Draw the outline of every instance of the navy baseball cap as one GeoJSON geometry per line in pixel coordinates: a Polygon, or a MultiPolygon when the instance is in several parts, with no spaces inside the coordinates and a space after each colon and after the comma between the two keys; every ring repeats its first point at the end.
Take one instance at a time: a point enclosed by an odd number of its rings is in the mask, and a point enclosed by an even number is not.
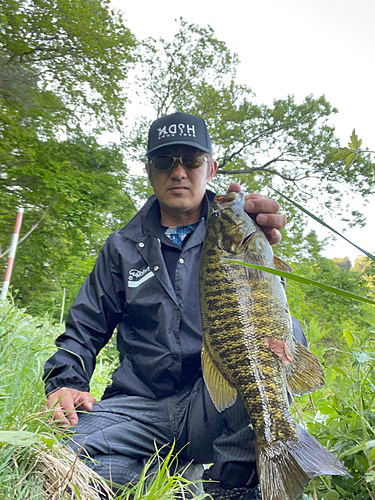
{"type": "Polygon", "coordinates": [[[180,144],[193,146],[211,154],[211,143],[210,138],[205,121],[201,117],[181,112],[177,112],[159,118],[152,123],[149,130],[147,155],[154,152],[160,148],[171,145],[180,144]]]}

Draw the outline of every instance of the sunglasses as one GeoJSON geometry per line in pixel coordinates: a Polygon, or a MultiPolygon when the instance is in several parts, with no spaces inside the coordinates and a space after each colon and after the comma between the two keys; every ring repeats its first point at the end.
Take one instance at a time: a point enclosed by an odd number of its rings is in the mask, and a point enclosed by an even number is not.
{"type": "Polygon", "coordinates": [[[161,171],[166,171],[171,170],[177,161],[187,169],[195,169],[201,167],[204,163],[204,162],[208,161],[208,157],[201,155],[197,155],[193,153],[187,153],[175,158],[173,155],[162,155],[153,157],[150,161],[149,164],[154,168],[161,171]]]}

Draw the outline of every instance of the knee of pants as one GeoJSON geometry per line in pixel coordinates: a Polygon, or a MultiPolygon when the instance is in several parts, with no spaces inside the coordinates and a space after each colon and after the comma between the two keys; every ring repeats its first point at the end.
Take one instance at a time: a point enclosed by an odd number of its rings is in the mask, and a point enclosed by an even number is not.
{"type": "Polygon", "coordinates": [[[191,395],[188,409],[183,427],[185,427],[177,444],[182,445],[189,443],[183,451],[182,456],[189,460],[193,460],[197,463],[211,463],[214,458],[214,443],[220,436],[234,434],[244,428],[248,429],[250,421],[248,414],[241,398],[238,396],[236,402],[229,408],[221,412],[217,410],[212,401],[203,379],[201,377],[196,383],[191,395]]]}

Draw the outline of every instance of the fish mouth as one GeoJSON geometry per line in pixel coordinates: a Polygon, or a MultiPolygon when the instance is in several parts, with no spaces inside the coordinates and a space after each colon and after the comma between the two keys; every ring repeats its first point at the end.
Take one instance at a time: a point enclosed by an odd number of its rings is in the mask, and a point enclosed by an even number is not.
{"type": "Polygon", "coordinates": [[[225,204],[233,202],[236,200],[240,193],[236,192],[230,192],[223,195],[216,195],[214,199],[214,201],[221,204],[225,203],[225,204]]]}

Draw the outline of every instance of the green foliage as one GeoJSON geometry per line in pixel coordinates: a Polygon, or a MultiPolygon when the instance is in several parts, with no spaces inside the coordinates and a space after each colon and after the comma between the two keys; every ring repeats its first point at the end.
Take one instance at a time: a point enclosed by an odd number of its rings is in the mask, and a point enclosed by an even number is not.
{"type": "Polygon", "coordinates": [[[191,109],[204,101],[207,102],[207,89],[226,89],[225,83],[231,81],[235,74],[235,68],[238,63],[237,55],[230,52],[225,43],[214,37],[214,31],[210,26],[200,27],[194,24],[189,24],[181,19],[179,30],[170,43],[162,38],[158,40],[150,38],[144,40],[141,52],[141,64],[147,71],[139,78],[139,82],[149,97],[150,103],[159,116],[170,113],[174,109],[191,109]],[[207,83],[215,79],[215,87],[208,87],[207,83]]]}
{"type": "Polygon", "coordinates": [[[18,205],[24,207],[25,211],[21,232],[21,241],[17,251],[17,263],[12,278],[13,290],[17,290],[17,301],[28,306],[33,314],[41,314],[59,301],[63,288],[67,288],[69,301],[83,280],[83,276],[108,234],[122,226],[134,214],[134,204],[126,191],[127,171],[120,147],[113,144],[99,145],[96,135],[104,126],[106,130],[121,129],[125,108],[123,81],[133,60],[134,37],[124,25],[121,15],[110,9],[108,0],[46,0],[36,1],[8,0],[0,6],[0,207],[0,256],[4,258],[1,267],[4,273],[6,262],[6,250],[10,242],[18,205]],[[81,126],[86,120],[94,134],[84,133],[81,126]],[[78,262],[82,268],[78,279],[78,262]],[[24,242],[22,237],[30,232],[24,242]]]}
{"type": "MultiPolygon", "coordinates": [[[[174,444],[171,446],[166,446],[165,449],[157,450],[155,454],[146,464],[136,485],[129,485],[124,488],[120,486],[119,490],[123,492],[117,498],[124,499],[134,498],[134,500],[140,500],[144,499],[153,500],[172,500],[180,498],[188,498],[192,497],[192,493],[190,489],[193,483],[182,477],[186,469],[181,469],[178,464],[178,455],[173,454],[174,448],[174,444]]],[[[197,496],[193,494],[193,498],[199,500],[207,497],[203,494],[197,496]]],[[[197,487],[193,486],[194,491],[197,487]]]]}
{"type": "MultiPolygon", "coordinates": [[[[362,157],[356,161],[355,167],[342,168],[331,161],[339,145],[328,117],[338,111],[323,97],[308,96],[299,104],[293,96],[275,100],[272,106],[257,103],[255,96],[248,86],[237,83],[236,78],[237,55],[230,52],[225,43],[217,40],[211,27],[201,27],[180,20],[179,29],[172,41],[147,39],[140,49],[141,78],[137,82],[138,91],[148,98],[148,102],[158,116],[178,110],[202,115],[206,120],[219,164],[219,176],[213,184],[219,192],[233,180],[240,182],[246,192],[258,191],[267,192],[267,184],[277,187],[295,200],[312,201],[321,213],[327,213],[327,209],[346,219],[348,211],[344,204],[348,195],[342,185],[364,196],[371,194],[375,186],[373,167],[367,158],[362,157]]],[[[141,141],[142,134],[136,131],[127,144],[132,147],[134,157],[140,157],[145,150],[146,133],[141,141]]],[[[363,224],[360,212],[354,211],[348,224],[363,224]]],[[[289,221],[299,217],[294,208],[288,207],[289,221]]],[[[145,122],[140,125],[144,132],[145,122]]]]}
{"type": "Polygon", "coordinates": [[[371,260],[367,257],[365,256],[360,256],[356,258],[354,265],[351,269],[352,269],[352,271],[360,273],[364,272],[371,264],[371,260]]]}
{"type": "MultiPolygon", "coordinates": [[[[362,312],[366,327],[353,333],[347,331],[343,333],[350,349],[346,363],[334,364],[325,367],[326,385],[323,390],[303,398],[301,403],[308,429],[321,443],[332,451],[346,466],[352,475],[353,479],[337,477],[320,477],[315,482],[319,499],[367,500],[374,498],[375,484],[373,471],[375,466],[375,414],[374,410],[375,388],[375,351],[374,340],[375,322],[374,307],[363,305],[362,312]]],[[[310,347],[320,358],[327,348],[322,346],[321,341],[324,334],[316,335],[316,327],[310,347]],[[319,350],[314,349],[320,345],[319,350]]]]}
{"type": "Polygon", "coordinates": [[[134,213],[133,203],[123,187],[126,182],[126,171],[118,146],[100,146],[95,140],[80,136],[58,143],[53,140],[39,143],[35,152],[35,160],[33,164],[21,162],[16,165],[4,168],[5,174],[0,182],[1,225],[7,229],[1,232],[0,243],[4,249],[10,244],[17,206],[26,207],[20,237],[36,225],[35,229],[25,241],[20,243],[17,252],[17,263],[12,276],[13,288],[18,290],[17,300],[30,306],[30,312],[37,315],[50,308],[52,300],[56,301],[61,294],[61,288],[72,286],[69,301],[88,274],[84,274],[93,263],[93,259],[110,233],[121,227],[134,213]],[[77,266],[79,262],[82,268],[79,279],[73,283],[73,279],[77,278],[77,266]]]}
{"type": "Polygon", "coordinates": [[[37,495],[42,491],[40,481],[30,481],[28,477],[31,467],[29,462],[30,458],[30,446],[49,439],[55,440],[48,426],[48,415],[43,415],[43,386],[40,377],[44,357],[50,356],[53,352],[51,338],[54,333],[49,322],[33,318],[7,303],[0,303],[0,428],[2,432],[0,439],[1,456],[0,479],[0,490],[4,498],[28,498],[30,492],[37,495]]]}
{"type": "MultiPolygon", "coordinates": [[[[291,314],[304,324],[309,325],[313,320],[317,327],[325,332],[318,343],[318,347],[324,348],[318,357],[330,369],[331,363],[339,364],[347,361],[350,349],[343,333],[347,330],[353,333],[367,328],[367,321],[363,314],[360,303],[328,292],[315,287],[309,287],[287,279],[287,295],[291,314]]],[[[340,268],[331,260],[320,257],[312,259],[304,259],[299,262],[290,262],[296,274],[315,280],[358,295],[374,299],[373,292],[364,276],[358,273],[340,268]]],[[[309,341],[313,340],[308,336],[309,341]]]]}
{"type": "Polygon", "coordinates": [[[350,138],[349,147],[347,148],[338,148],[338,151],[334,155],[332,161],[335,162],[345,160],[345,167],[349,167],[353,164],[356,159],[358,155],[365,152],[365,150],[361,150],[360,148],[362,144],[362,140],[360,140],[356,134],[354,129],[350,138]]]}
{"type": "MultiPolygon", "coordinates": [[[[133,59],[132,50],[135,44],[135,39],[129,30],[124,26],[121,14],[111,9],[109,0],[32,0],[28,2],[21,0],[7,0],[1,4],[0,17],[0,43],[3,60],[2,73],[7,66],[14,72],[29,71],[38,81],[40,91],[51,92],[60,98],[65,111],[69,112],[69,118],[77,124],[88,112],[108,126],[113,126],[123,113],[125,100],[122,88],[122,83],[133,59]]],[[[14,93],[7,87],[4,94],[14,101],[14,93]]],[[[23,100],[28,100],[26,91],[23,95],[23,100]]]]}
{"type": "Polygon", "coordinates": [[[337,264],[340,269],[345,269],[349,271],[352,267],[352,264],[349,258],[347,256],[343,258],[333,258],[332,261],[336,264],[337,264]]]}

